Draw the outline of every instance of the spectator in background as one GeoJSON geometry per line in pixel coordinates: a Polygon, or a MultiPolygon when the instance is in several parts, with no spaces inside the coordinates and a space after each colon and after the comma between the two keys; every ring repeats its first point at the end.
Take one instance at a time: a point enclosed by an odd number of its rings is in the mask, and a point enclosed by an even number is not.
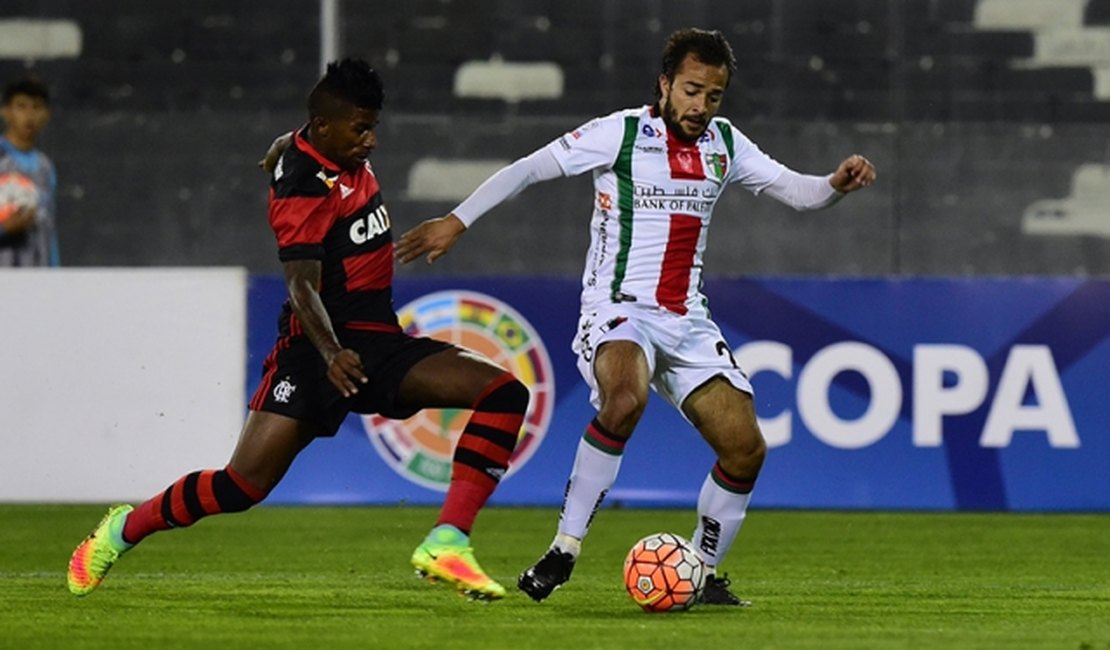
{"type": "Polygon", "coordinates": [[[50,117],[48,88],[38,79],[27,77],[5,85],[0,103],[0,115],[3,119],[4,132],[0,139],[0,211],[7,205],[15,208],[0,221],[0,267],[58,266],[60,262],[55,221],[55,193],[57,181],[54,166],[48,157],[37,148],[37,142],[50,117]]]}

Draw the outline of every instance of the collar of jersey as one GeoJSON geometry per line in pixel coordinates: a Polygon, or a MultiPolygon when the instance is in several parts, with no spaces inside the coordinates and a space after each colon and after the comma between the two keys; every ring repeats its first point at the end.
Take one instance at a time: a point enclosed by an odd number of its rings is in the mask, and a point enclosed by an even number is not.
{"type": "Polygon", "coordinates": [[[6,156],[11,159],[17,171],[26,175],[34,175],[38,173],[41,166],[41,160],[39,156],[39,150],[35,148],[28,151],[24,151],[15,147],[8,139],[0,135],[0,158],[6,156]]]}
{"type": "Polygon", "coordinates": [[[341,171],[340,167],[328,159],[311,145],[311,143],[302,135],[307,131],[308,125],[306,125],[294,133],[294,143],[301,151],[308,155],[327,168],[338,173],[341,171]]]}

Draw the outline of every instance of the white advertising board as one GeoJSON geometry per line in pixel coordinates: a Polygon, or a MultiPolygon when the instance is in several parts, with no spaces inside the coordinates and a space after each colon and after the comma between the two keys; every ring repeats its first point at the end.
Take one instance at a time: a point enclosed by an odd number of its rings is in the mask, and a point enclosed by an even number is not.
{"type": "Polygon", "coordinates": [[[234,268],[200,269],[0,269],[0,502],[88,502],[133,501],[148,498],[187,471],[206,467],[223,467],[233,449],[245,412],[246,271],[234,268]]]}

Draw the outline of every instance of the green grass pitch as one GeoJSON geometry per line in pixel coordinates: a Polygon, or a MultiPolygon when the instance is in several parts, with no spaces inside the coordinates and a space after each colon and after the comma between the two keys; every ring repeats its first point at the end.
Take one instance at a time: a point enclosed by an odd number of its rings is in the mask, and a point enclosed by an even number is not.
{"type": "MultiPolygon", "coordinates": [[[[488,604],[466,601],[445,587],[415,579],[407,559],[435,518],[436,509],[403,507],[260,507],[248,513],[207,519],[188,530],[156,534],[121,560],[98,591],[81,599],[66,590],[64,571],[70,551],[103,515],[100,506],[4,505],[0,507],[0,648],[544,648],[578,650],[597,648],[814,648],[1049,648],[1110,650],[1110,515],[1060,515],[753,511],[725,567],[738,593],[756,603],[749,609],[698,606],[686,613],[654,615],[641,612],[624,593],[620,575],[625,551],[642,535],[662,529],[690,535],[693,513],[679,510],[603,510],[597,518],[572,581],[542,604],[533,603],[513,588],[505,600],[488,604]]],[[[474,537],[477,556],[489,573],[511,587],[517,574],[544,551],[555,529],[555,509],[491,508],[481,514],[474,537]]]]}

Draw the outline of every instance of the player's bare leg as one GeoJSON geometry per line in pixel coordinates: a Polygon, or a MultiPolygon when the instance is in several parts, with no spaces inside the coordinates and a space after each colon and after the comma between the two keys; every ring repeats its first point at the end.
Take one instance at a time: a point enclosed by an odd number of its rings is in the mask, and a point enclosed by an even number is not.
{"type": "Polygon", "coordinates": [[[751,492],[766,455],[766,445],[758,426],[751,395],[737,389],[722,377],[716,377],[694,391],[684,402],[683,411],[717,454],[718,460],[703,484],[698,501],[698,522],[692,542],[706,562],[708,570],[706,586],[698,602],[710,604],[735,605],[751,605],[730,593],[728,577],[716,575],[716,568],[724,558],[736,537],[745,518],[751,492]]]}

